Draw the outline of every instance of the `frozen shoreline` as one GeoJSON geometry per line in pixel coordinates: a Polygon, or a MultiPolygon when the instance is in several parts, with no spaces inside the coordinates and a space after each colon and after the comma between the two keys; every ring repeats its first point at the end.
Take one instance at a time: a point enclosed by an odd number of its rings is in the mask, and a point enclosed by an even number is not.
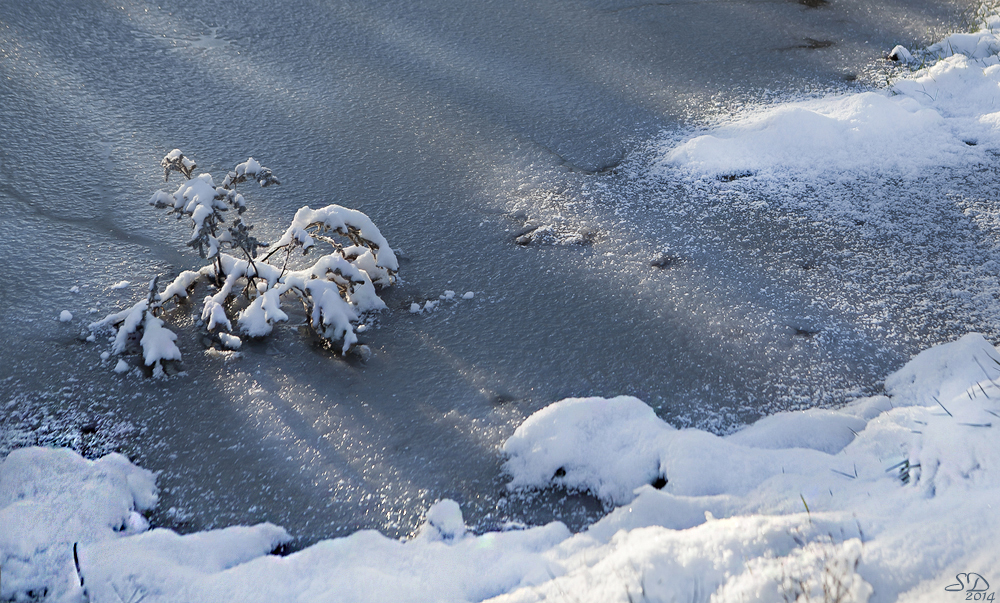
{"type": "Polygon", "coordinates": [[[861,399],[839,410],[810,410],[772,415],[730,436],[720,437],[695,429],[676,430],[663,422],[638,398],[562,400],[530,417],[505,444],[512,488],[566,487],[589,490],[620,505],[606,517],[575,536],[560,523],[477,535],[467,532],[459,505],[446,499],[431,507],[416,538],[400,542],[370,530],[323,542],[283,557],[268,554],[291,537],[271,523],[179,535],[164,529],[150,529],[137,512],[155,505],[154,476],[115,455],[88,462],[68,450],[34,448],[15,451],[0,466],[0,549],[4,570],[4,598],[47,592],[52,601],[103,601],[141,597],[142,601],[547,601],[711,600],[940,601],[957,574],[980,575],[988,582],[1000,558],[1000,524],[993,506],[1000,492],[1000,451],[994,443],[1000,412],[1000,352],[975,333],[958,341],[928,349],[886,380],[887,395],[861,399]],[[73,543],[79,543],[79,575],[73,563],[73,543]]]}
{"type": "MultiPolygon", "coordinates": [[[[588,490],[620,507],[576,536],[560,524],[479,534],[468,533],[458,505],[445,499],[432,507],[417,537],[401,543],[370,530],[321,542],[283,558],[267,554],[290,538],[283,529],[269,524],[204,531],[182,536],[165,529],[150,530],[140,513],[156,505],[154,475],[114,455],[91,463],[66,450],[26,449],[10,454],[0,466],[0,560],[5,572],[0,598],[47,592],[50,600],[74,602],[82,598],[72,547],[79,543],[80,572],[91,601],[302,601],[573,600],[804,600],[841,592],[844,600],[939,601],[954,590],[974,588],[970,572],[998,584],[1000,523],[993,505],[1000,491],[1000,457],[993,436],[1000,416],[1000,353],[981,336],[969,335],[956,342],[928,349],[886,380],[886,396],[862,398],[841,409],[778,413],[727,437],[669,426],[636,397],[566,399],[531,415],[504,445],[513,486],[527,488],[567,487],[588,490]]],[[[992,159],[1000,142],[990,101],[1000,84],[1000,64],[986,30],[969,47],[974,58],[957,55],[894,85],[895,97],[871,93],[776,107],[726,126],[664,153],[664,165],[688,170],[693,180],[746,172],[747,186],[782,187],[785,178],[816,179],[815,164],[846,178],[862,174],[893,153],[886,165],[904,172],[992,159]],[[807,142],[823,132],[819,152],[807,142]]]]}

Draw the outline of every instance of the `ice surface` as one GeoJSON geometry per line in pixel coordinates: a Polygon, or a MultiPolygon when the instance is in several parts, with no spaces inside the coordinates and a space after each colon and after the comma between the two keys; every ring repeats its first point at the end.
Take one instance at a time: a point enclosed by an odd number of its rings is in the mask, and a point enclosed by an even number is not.
{"type": "MultiPolygon", "coordinates": [[[[51,424],[54,432],[38,436],[72,439],[72,418],[116,415],[138,427],[127,436],[108,436],[161,474],[169,506],[199,511],[195,526],[275,521],[307,541],[374,527],[396,538],[414,533],[421,512],[439,497],[460,500],[467,523],[477,531],[509,521],[537,523],[557,516],[576,530],[602,507],[578,498],[506,498],[494,451],[524,418],[555,399],[628,392],[676,424],[707,426],[721,434],[773,410],[840,403],[859,393],[877,391],[881,378],[927,344],[992,323],[956,296],[993,294],[986,276],[976,288],[968,277],[969,257],[981,257],[988,236],[988,211],[957,225],[942,211],[989,208],[942,201],[959,187],[927,183],[931,195],[894,184],[933,228],[907,221],[899,227],[931,241],[893,250],[891,257],[907,258],[907,292],[870,283],[899,280],[889,254],[850,260],[844,253],[879,247],[807,212],[812,229],[787,231],[782,220],[796,218],[795,211],[736,212],[725,197],[676,195],[656,181],[633,196],[620,193],[648,176],[645,162],[632,154],[663,130],[785,92],[853,85],[841,83],[901,41],[913,48],[959,22],[960,3],[844,1],[813,10],[797,2],[676,3],[671,5],[587,1],[568,7],[564,2],[310,3],[308,11],[284,2],[256,4],[250,12],[209,0],[158,7],[132,1],[5,5],[1,57],[0,200],[8,212],[0,227],[9,264],[39,278],[21,279],[0,366],[0,396],[19,411],[2,413],[3,428],[51,424]],[[156,160],[176,145],[230,168],[250,153],[275,166],[288,185],[261,196],[257,187],[246,187],[251,215],[264,239],[275,241],[298,206],[334,203],[360,208],[392,243],[409,250],[401,262],[407,287],[384,299],[392,311],[379,316],[377,354],[366,367],[337,359],[304,343],[295,329],[306,317],[290,310],[290,322],[275,326],[273,343],[244,345],[244,357],[228,362],[184,354],[190,377],[147,384],[94,366],[102,347],[71,344],[73,334],[53,331],[55,315],[72,305],[60,293],[87,284],[85,308],[119,309],[126,294],[106,287],[122,277],[135,282],[198,267],[173,216],[142,207],[151,192],[163,185],[156,160]],[[539,224],[589,224],[603,235],[592,247],[521,247],[512,243],[523,222],[513,214],[523,207],[539,224]],[[447,284],[476,286],[476,312],[435,313],[432,320],[413,320],[405,304],[437,296],[447,284]],[[943,248],[932,238],[937,226],[953,242],[975,244],[981,255],[943,248]],[[682,260],[666,271],[648,266],[665,244],[682,260]],[[802,50],[802,36],[836,41],[834,47],[802,50]],[[211,33],[229,44],[195,49],[191,42],[211,33]],[[744,246],[760,263],[733,261],[744,246]],[[855,303],[865,291],[879,306],[855,303]]],[[[182,351],[200,349],[199,309],[180,303],[169,321],[182,351]]],[[[994,190],[995,176],[963,173],[960,191],[994,190]]]]}

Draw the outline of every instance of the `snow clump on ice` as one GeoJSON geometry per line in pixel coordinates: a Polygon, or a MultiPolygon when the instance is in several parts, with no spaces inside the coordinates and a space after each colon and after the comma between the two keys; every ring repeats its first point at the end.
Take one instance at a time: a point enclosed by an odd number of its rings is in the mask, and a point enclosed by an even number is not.
{"type": "Polygon", "coordinates": [[[990,162],[991,153],[1000,149],[1000,116],[993,105],[1000,82],[1000,41],[994,31],[1000,29],[1000,18],[991,17],[977,33],[952,35],[920,54],[937,62],[895,83],[886,90],[847,94],[797,102],[782,103],[746,112],[739,117],[680,144],[664,147],[660,168],[681,170],[694,177],[744,175],[756,177],[758,181],[833,177],[842,173],[870,174],[888,171],[917,176],[930,168],[990,162]]]}
{"type": "Polygon", "coordinates": [[[59,320],[61,322],[70,322],[73,318],[73,314],[67,310],[60,311],[59,320]]]}

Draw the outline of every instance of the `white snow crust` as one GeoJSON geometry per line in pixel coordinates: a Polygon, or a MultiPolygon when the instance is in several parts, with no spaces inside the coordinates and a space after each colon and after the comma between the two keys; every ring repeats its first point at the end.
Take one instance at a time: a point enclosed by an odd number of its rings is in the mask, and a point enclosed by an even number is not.
{"type": "Polygon", "coordinates": [[[663,149],[662,169],[678,169],[695,177],[735,176],[754,175],[758,180],[817,179],[837,179],[851,173],[866,175],[891,172],[914,177],[933,167],[966,165],[987,160],[1000,146],[1000,110],[994,105],[1000,82],[1000,45],[994,32],[1000,28],[1000,20],[994,17],[983,24],[983,29],[975,33],[952,35],[920,54],[929,59],[942,58],[930,66],[894,83],[888,90],[848,94],[798,102],[783,103],[745,112],[734,120],[677,145],[669,145],[663,149]]]}
{"type": "Polygon", "coordinates": [[[33,592],[38,595],[47,591],[51,601],[78,601],[81,593],[73,561],[73,543],[83,546],[109,540],[119,540],[145,529],[146,521],[138,512],[153,508],[157,500],[154,474],[131,464],[122,455],[112,454],[95,461],[89,461],[66,449],[26,448],[13,451],[0,463],[0,567],[2,571],[0,599],[7,600],[33,592]]]}

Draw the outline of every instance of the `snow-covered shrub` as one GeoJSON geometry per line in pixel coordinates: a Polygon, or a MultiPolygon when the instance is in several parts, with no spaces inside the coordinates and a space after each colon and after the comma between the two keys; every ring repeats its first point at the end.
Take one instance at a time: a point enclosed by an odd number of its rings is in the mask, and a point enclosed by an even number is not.
{"type": "MultiPolygon", "coordinates": [[[[398,263],[394,253],[374,223],[363,212],[332,204],[318,209],[300,207],[284,234],[272,246],[260,241],[251,234],[253,227],[241,221],[247,202],[234,186],[253,178],[263,187],[279,183],[268,168],[251,158],[235,167],[217,187],[210,173],[191,177],[197,165],[176,148],[161,160],[166,180],[174,170],[187,178],[173,193],[157,190],[148,203],[191,218],[193,229],[188,244],[212,262],[198,271],[183,271],[160,293],[154,278],[147,299],[90,325],[92,331],[113,326],[116,330],[112,350],[116,355],[125,353],[130,342],[139,341],[144,365],[153,369],[154,375],[163,375],[162,361],[179,360],[182,355],[174,343],[176,335],[164,327],[161,317],[164,304],[176,298],[184,300],[196,284],[204,281],[215,291],[203,299],[201,317],[209,331],[221,328],[232,332],[234,317],[240,333],[253,338],[271,333],[274,323],[289,320],[281,305],[289,294],[302,302],[314,331],[332,347],[346,354],[358,341],[354,326],[365,314],[386,309],[376,289],[394,284],[398,263]],[[327,244],[333,249],[302,270],[288,269],[293,252],[309,253],[318,241],[327,244]],[[236,210],[237,215],[228,228],[223,228],[225,211],[236,210]],[[235,313],[233,301],[242,296],[246,307],[235,313]],[[281,261],[280,265],[268,262],[273,257],[281,261]]],[[[219,339],[232,350],[241,346],[240,337],[222,332],[219,339]]]]}

